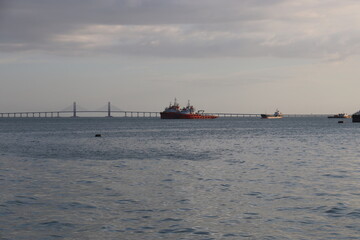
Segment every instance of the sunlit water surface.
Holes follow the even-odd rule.
[[[227,118],[211,120],[163,120],[152,118],[18,118],[0,119],[0,239],[128,239],[132,240],[181,239],[360,239],[360,125],[347,120],[342,124],[338,124],[336,119],[318,118],[290,118],[267,120],[252,118]],[[101,138],[94,138],[95,134],[102,134]]]

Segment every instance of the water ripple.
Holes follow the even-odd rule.
[[[360,129],[358,125],[350,124],[338,125],[326,118],[285,118],[280,121],[265,121],[253,118],[220,118],[215,121],[162,121],[158,119],[87,118],[64,119],[0,119],[0,225],[1,239],[21,240],[26,239],[132,239],[140,240],[175,239],[209,240],[214,239],[359,239],[360,229],[357,223],[360,217],[360,192],[357,185],[360,175],[358,140]],[[94,133],[101,133],[103,138],[94,138]]]

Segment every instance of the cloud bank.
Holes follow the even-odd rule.
[[[277,0],[226,0],[222,1],[212,0],[87,0],[1,0],[0,5],[0,52],[39,52],[58,55],[87,55],[108,54],[136,56],[197,58],[212,57],[270,57],[339,59],[360,54],[360,2],[353,0],[305,0],[299,1]]]

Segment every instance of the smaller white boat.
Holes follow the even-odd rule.
[[[277,109],[274,114],[261,114],[261,118],[264,119],[278,119],[283,118],[283,114]]]
[[[332,116],[328,116],[328,118],[351,118],[351,116],[345,113],[340,113]]]

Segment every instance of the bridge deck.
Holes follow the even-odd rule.
[[[79,115],[87,117],[99,117],[104,116],[110,117],[108,116],[115,117],[160,117],[160,112],[140,111],[90,111],[86,110],[84,111],[39,111],[31,112],[33,111],[25,112],[6,112],[0,113],[0,118],[13,117],[78,117]],[[260,117],[262,114],[246,113],[203,113],[209,115],[214,115],[220,117]],[[335,114],[284,114],[284,117],[326,117]]]

